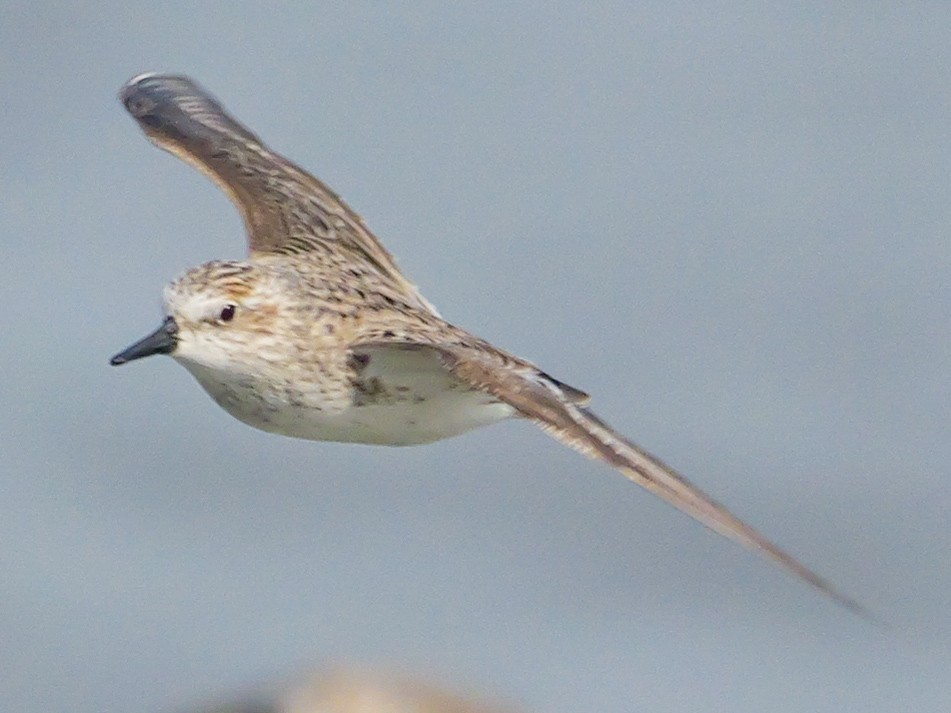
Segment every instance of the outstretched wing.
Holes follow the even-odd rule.
[[[472,388],[483,391],[508,404],[520,415],[533,421],[554,438],[588,456],[605,462],[633,481],[711,529],[766,557],[853,611],[869,616],[857,602],[834,589],[832,585],[742,521],[670,467],[626,439],[593,414],[575,394],[583,394],[552,379],[532,365],[480,342],[481,346],[426,344],[402,341],[394,343],[381,342],[353,347],[357,350],[408,349],[428,351],[447,370]]]
[[[183,76],[144,74],[130,80],[120,91],[120,100],[153,143],[191,164],[214,180],[238,208],[246,225],[250,250],[254,253],[298,254],[318,251],[332,265],[357,263],[371,270],[415,304],[435,314],[434,309],[400,272],[392,256],[366,227],[358,215],[351,209],[326,185],[288,160],[267,148],[258,137],[226,113],[219,102],[191,79]]]

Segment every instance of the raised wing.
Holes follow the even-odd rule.
[[[120,100],[153,143],[186,161],[214,180],[238,208],[245,222],[251,252],[284,254],[319,253],[326,264],[337,265],[357,263],[371,270],[415,304],[431,312],[436,311],[400,272],[392,256],[366,227],[358,215],[351,209],[326,185],[288,160],[267,148],[258,137],[226,113],[220,103],[195,82],[184,76],[145,74],[132,79],[120,90]]]
[[[636,483],[711,529],[766,557],[846,607],[869,618],[868,613],[854,600],[840,593],[827,581],[799,562],[734,515],[670,467],[626,439],[593,414],[575,394],[584,394],[575,390],[566,391],[565,387],[530,364],[500,351],[462,344],[458,345],[423,344],[403,341],[396,343],[377,342],[371,345],[359,346],[354,350],[379,349],[411,349],[428,351],[452,374],[475,389],[488,393],[513,407],[518,414],[533,421],[551,436],[587,456],[605,462]]]

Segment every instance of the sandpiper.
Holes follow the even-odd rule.
[[[389,445],[408,445],[432,442],[508,418],[528,419],[560,442],[605,463],[710,528],[767,557],[847,607],[861,611],[858,604],[750,527],[667,465],[617,433],[589,409],[589,395],[446,321],[399,269],[394,260],[360,218],[324,183],[267,147],[257,136],[225,112],[218,101],[188,77],[145,73],[129,81],[120,92],[121,101],[152,142],[198,168],[220,186],[240,211],[247,229],[249,256],[243,260],[213,261],[187,271],[164,290],[165,322],[154,332],[112,358],[114,366],[154,354],[169,354],[184,366],[223,409],[253,427],[298,438]]]

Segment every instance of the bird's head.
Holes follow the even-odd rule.
[[[271,277],[259,267],[248,262],[214,261],[188,271],[166,287],[164,295],[165,320],[159,328],[112,358],[110,364],[119,365],[154,354],[169,354],[178,360],[218,371],[243,371],[249,361],[262,355],[273,341],[279,316],[279,307],[271,287]]]

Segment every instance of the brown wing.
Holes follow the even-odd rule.
[[[532,420],[551,436],[589,457],[605,462],[633,481],[711,529],[768,558],[848,608],[870,618],[868,614],[857,602],[834,589],[831,584],[775,545],[664,463],[624,438],[572,397],[576,390],[569,391],[532,365],[502,352],[478,349],[468,346],[449,346],[401,342],[388,344],[377,341],[374,348],[412,349],[431,350],[446,368],[460,380],[509,404],[522,416]]]
[[[254,253],[296,254],[317,251],[324,253],[330,264],[358,263],[371,269],[415,304],[435,314],[434,309],[400,272],[393,258],[353,211],[326,185],[288,160],[268,149],[259,138],[225,112],[220,103],[195,82],[184,76],[145,74],[132,79],[120,90],[120,100],[155,144],[189,163],[213,179],[238,208],[246,225],[250,250]]]

